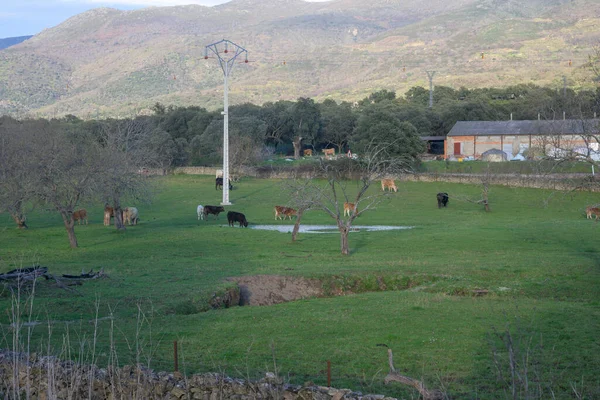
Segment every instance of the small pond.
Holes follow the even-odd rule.
[[[401,230],[413,229],[413,226],[393,226],[377,225],[369,226],[357,225],[351,227],[351,232],[365,232],[378,231]],[[337,226],[333,225],[300,225],[299,232],[302,233],[339,233]],[[284,233],[291,233],[293,229],[294,225],[249,225],[248,227],[252,229],[278,231]]]

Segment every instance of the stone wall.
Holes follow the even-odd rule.
[[[523,187],[556,190],[587,190],[596,192],[600,190],[600,176],[592,176],[588,174],[562,174],[534,175],[512,174],[492,174],[488,176],[484,174],[454,174],[446,173],[442,174],[428,173],[420,173],[416,174],[406,174],[396,177],[401,181],[426,182],[445,182],[471,184],[479,185],[486,179],[491,185],[497,185],[513,187]]]
[[[143,367],[101,368],[59,360],[54,357],[37,357],[0,350],[0,398],[5,399],[27,398],[32,400],[51,399],[188,399],[207,400],[234,399],[240,400],[263,399],[292,400],[339,400],[343,399],[370,400],[396,400],[382,395],[366,395],[346,389],[340,389],[318,386],[304,386],[285,384],[274,373],[267,373],[263,379],[255,382],[230,378],[216,373],[199,374],[186,377],[180,373],[155,372]]]
[[[488,176],[484,174],[420,173],[414,174],[402,174],[394,177],[401,181],[428,182],[445,182],[471,184],[481,184],[483,179],[487,179],[491,185],[498,185],[514,187],[524,187],[555,190],[579,190],[600,191],[600,176],[594,177],[588,174],[558,174],[536,175],[514,174],[492,174]],[[296,169],[292,171],[288,168],[245,168],[241,175],[257,178],[270,179],[288,179],[293,176],[301,178],[310,178],[313,172],[310,168],[304,171]],[[189,174],[214,175],[218,168],[210,167],[180,167],[173,170],[173,174]],[[350,177],[356,180],[357,177]]]

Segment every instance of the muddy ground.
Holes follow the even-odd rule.
[[[271,275],[259,275],[257,276],[251,276],[230,278],[229,280],[237,283],[240,289],[240,305],[247,306],[259,306],[270,305],[302,299],[323,296],[322,283],[318,280],[314,280],[298,277]]]

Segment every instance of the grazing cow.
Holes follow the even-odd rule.
[[[216,190],[220,187],[222,190],[223,186],[223,178],[221,177],[217,178],[216,177],[216,181],[215,190]],[[231,180],[229,180],[229,190],[232,190],[233,188],[232,183],[231,185]]]
[[[134,207],[126,207],[123,211],[123,224],[127,223],[130,225],[137,225],[139,218],[138,213],[138,209]]]
[[[202,205],[198,205],[197,208],[197,212],[198,220],[204,220],[204,207]]]
[[[312,157],[313,153],[312,154],[312,149],[304,149],[303,152],[304,156]]]
[[[233,227],[235,222],[238,222],[240,227],[245,226],[243,227],[248,227],[248,223],[244,214],[238,212],[230,211],[229,211],[227,215],[228,222],[229,226]]]
[[[112,207],[107,204],[104,209],[104,224],[105,226],[109,226],[111,222],[111,218],[114,217],[114,211],[113,207]]]
[[[84,209],[79,209],[81,210],[74,211],[73,214],[73,219],[74,221],[78,221],[78,224],[81,225],[81,221],[85,221],[86,226],[88,224],[87,211]]]
[[[384,190],[385,192],[387,187],[388,188],[390,192],[391,191],[397,192],[397,188],[393,179],[382,179],[381,184],[383,192]]]
[[[290,208],[289,207],[284,210],[284,216],[285,214],[284,220],[286,216],[287,218],[288,216],[291,221],[292,217],[293,216],[297,216],[297,211],[296,209]]]
[[[217,219],[219,214],[220,213],[225,211],[223,206],[213,206],[208,205],[204,206],[204,215],[206,219],[209,213],[210,214],[215,215],[215,219]]]
[[[333,148],[329,149],[322,149],[323,152],[325,156],[335,156],[335,149]]]
[[[280,219],[281,219],[281,215],[284,215],[284,210],[285,212],[286,207],[282,206],[276,206],[274,207],[275,215],[275,220]]]
[[[288,216],[291,221],[291,217],[297,215],[297,210],[296,210],[292,208],[281,206],[275,206],[274,210],[275,212],[275,219],[284,219]]]
[[[357,211],[357,209],[355,203],[344,202],[344,216],[348,215],[349,217],[351,213],[356,213]]]
[[[445,207],[447,206],[449,198],[449,196],[448,194],[444,192],[439,192],[441,193],[438,193],[436,197],[437,197],[438,208]]]
[[[596,222],[597,222],[600,216],[600,208],[590,206],[586,208],[586,218],[588,219],[592,219],[592,215],[595,215],[595,218]]]

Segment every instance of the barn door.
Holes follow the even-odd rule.
[[[454,145],[454,155],[461,155],[461,143],[459,142],[455,142]]]

